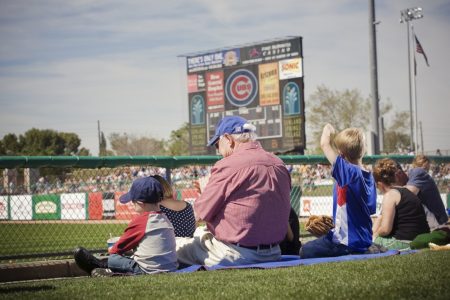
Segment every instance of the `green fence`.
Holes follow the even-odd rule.
[[[119,236],[134,214],[131,206],[120,204],[118,197],[129,189],[131,183],[136,177],[157,174],[165,176],[172,184],[176,198],[195,204],[195,199],[198,195],[192,183],[196,180],[206,183],[211,166],[221,157],[216,156],[154,157],[0,157],[0,258],[0,262],[35,259],[68,257],[77,245],[81,245],[95,252],[101,253],[106,251],[106,240],[111,236]],[[291,204],[300,217],[306,217],[310,214],[331,214],[331,194],[332,189],[331,168],[323,156],[280,156],[290,170],[292,179]],[[450,156],[431,156],[434,163],[432,169],[446,205],[447,201]],[[409,156],[389,156],[408,167],[413,157]],[[372,163],[386,156],[368,156],[362,161],[370,168]]]

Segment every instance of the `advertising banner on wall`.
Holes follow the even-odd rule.
[[[103,213],[102,218],[105,219],[111,219],[115,218],[115,196],[113,192],[106,192],[104,193],[103,194],[103,201],[102,199]]]
[[[219,71],[215,72],[206,72],[206,90],[207,108],[208,112],[220,111],[224,111],[224,76],[223,71]]]
[[[305,148],[304,95],[303,74],[302,37],[289,37],[258,43],[247,44],[241,47],[235,47],[186,55],[187,63],[190,134],[190,155],[215,154],[217,150],[205,147],[208,140],[214,133],[215,126],[219,120],[225,116],[241,116],[257,127],[258,140],[266,150],[279,154],[284,153],[290,153],[303,154]],[[205,83],[205,90],[199,87]]]
[[[103,211],[103,202],[102,204],[103,193],[101,192],[94,192],[92,193],[88,193],[88,215],[90,220],[100,220],[102,219]]]
[[[56,194],[46,194],[42,195],[32,195],[33,209],[33,220],[59,220],[61,217],[61,213],[60,196]]]
[[[279,85],[278,63],[270,63],[266,64],[259,65],[259,76],[260,104],[261,106],[276,105],[280,104]]]
[[[14,196],[10,196],[10,214],[11,220],[32,220],[33,213],[32,204],[32,195],[12,195]]]
[[[300,199],[300,209],[299,216],[304,217],[308,217],[311,215],[325,215],[332,216],[333,210],[333,196],[302,196]],[[383,196],[381,195],[377,195],[377,200],[376,215],[379,215],[381,209],[381,205]]]
[[[0,196],[0,220],[4,220],[9,219],[9,209],[8,200],[8,196]]]
[[[298,78],[303,77],[302,68],[302,58],[293,58],[295,59],[290,59],[279,61],[279,79],[282,80],[294,78]]]
[[[86,193],[64,193],[60,195],[61,203],[61,220],[87,220],[87,197]]]
[[[139,214],[134,210],[134,206],[131,201],[125,204],[122,204],[119,200],[120,196],[124,194],[126,192],[115,192],[115,218],[119,220],[130,220]]]

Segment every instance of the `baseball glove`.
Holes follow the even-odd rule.
[[[316,237],[320,237],[328,233],[334,226],[332,218],[328,216],[324,215],[311,215],[308,220],[306,224],[306,230],[312,234]]]

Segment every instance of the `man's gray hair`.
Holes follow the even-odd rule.
[[[256,128],[253,124],[247,123],[243,125],[244,129],[248,130],[249,131],[238,134],[232,134],[233,137],[237,142],[242,143],[243,143],[251,141],[255,141],[257,139]]]

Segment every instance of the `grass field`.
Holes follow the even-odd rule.
[[[309,188],[304,188],[302,191],[302,196],[331,196],[333,187],[332,185],[325,185],[323,186],[315,186],[315,187],[311,189]]]
[[[100,224],[75,224],[53,223],[44,223],[26,223],[0,224],[0,256],[7,256],[23,254],[63,252],[70,251],[78,245],[83,246],[89,249],[107,249],[106,241],[110,235],[115,236],[121,235],[127,224],[114,224],[110,223]]]
[[[69,224],[53,222],[48,224],[44,220],[43,223],[6,223],[0,224],[0,257],[19,255],[27,255],[39,253],[71,252],[77,246],[82,246],[88,249],[106,249],[106,241],[110,235],[115,236],[120,236],[123,232],[127,224],[102,223],[90,224]],[[304,224],[301,224],[301,233],[306,233],[304,229]],[[54,258],[62,258],[68,256],[57,256]],[[6,261],[0,259],[0,263]]]
[[[0,299],[7,299],[295,299],[449,299],[450,289],[450,251],[424,251],[420,253],[360,261],[333,263],[266,270],[233,270],[205,272],[201,271],[188,274],[169,274],[129,277],[93,278],[89,277],[4,284],[0,285]]]

